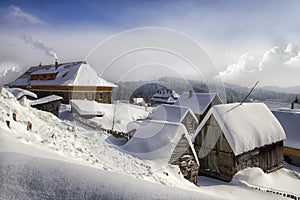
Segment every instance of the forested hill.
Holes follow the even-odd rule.
[[[221,94],[223,101],[224,99],[228,102],[238,102],[244,99],[244,98],[248,93],[251,89],[251,88],[241,86],[232,84],[224,83],[217,83],[207,82],[192,80],[186,80],[178,78],[167,77],[154,81],[141,81],[119,82],[118,87],[114,89],[113,94],[113,100],[129,100],[133,97],[143,97],[146,102],[150,102],[151,97],[158,89],[163,88],[168,88],[174,90],[179,94],[192,90],[195,92],[216,92]],[[296,96],[300,97],[300,93],[290,93],[284,92],[284,88],[279,92],[270,90],[263,88],[256,88],[249,97],[248,100],[252,99],[254,100],[267,101],[286,102],[290,102],[295,100]]]

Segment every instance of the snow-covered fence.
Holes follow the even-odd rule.
[[[124,138],[128,141],[132,136],[130,136],[130,134],[118,131],[115,131],[110,129],[106,129],[102,128],[103,131],[112,135],[117,138]]]
[[[265,188],[260,186],[252,185],[248,183],[244,182],[245,185],[250,188],[261,191],[269,193],[274,193],[272,194],[278,195],[292,199],[296,200],[300,200],[300,196],[296,194],[292,194],[291,192],[280,191],[275,189],[269,188]]]
[[[87,126],[97,130],[103,131],[107,133],[112,135],[117,138],[126,138],[124,139],[129,140],[132,136],[131,132],[127,133],[103,128],[101,124],[95,122],[88,119],[83,118],[76,114],[74,114],[73,118],[77,120]]]

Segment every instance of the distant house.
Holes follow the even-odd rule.
[[[199,123],[200,123],[207,113],[210,108],[215,105],[222,104],[222,101],[219,96],[215,93],[194,93],[191,91],[187,92],[182,93],[176,102],[175,105],[178,105],[191,108],[191,109],[194,113],[198,119]]]
[[[182,123],[186,128],[191,136],[194,134],[198,126],[198,120],[197,118],[191,110],[190,108],[174,105],[161,104],[155,108],[154,109],[149,115],[149,118],[153,120],[167,121],[170,122]]]
[[[141,106],[145,106],[146,104],[143,98],[139,97],[135,98],[133,98],[131,99],[131,103],[137,105]]]
[[[195,148],[200,162],[200,174],[209,176],[226,181],[230,181],[235,173],[240,170],[250,167],[259,167],[266,172],[270,172],[283,166],[283,141],[286,137],[283,129],[278,121],[271,112],[264,104],[258,103],[245,103],[241,105],[238,102],[233,104],[225,104],[213,106],[200,124],[193,139]]]
[[[59,117],[59,112],[60,104],[63,99],[62,97],[55,95],[49,95],[51,96],[44,97],[30,102],[31,107],[37,108],[37,109],[45,111],[50,112],[58,117]]]
[[[144,120],[141,124],[137,129],[133,137],[124,145],[120,148],[124,151],[140,159],[150,162],[154,162],[154,166],[158,167],[162,167],[170,164],[174,165],[178,165],[183,176],[190,181],[197,184],[198,172],[199,163],[189,135],[184,125],[180,123],[175,123],[158,121]]]
[[[168,89],[159,89],[151,98],[152,105],[153,104],[174,104],[177,100],[179,97],[179,96],[174,90]]]
[[[117,86],[105,80],[99,75],[96,72],[86,61],[82,61],[66,63],[61,63],[59,64],[56,60],[55,64],[49,65],[42,65],[31,67],[22,75],[14,81],[7,85],[12,88],[16,88],[16,87],[29,90],[35,93],[39,98],[47,96],[54,94],[63,97],[63,103],[69,103],[69,99],[85,99],[94,100],[98,102],[107,103],[111,103],[111,99],[112,89]]]
[[[283,153],[284,151],[284,160],[290,164],[297,165],[295,166],[300,166],[300,111],[296,112],[291,112],[294,110],[289,110],[291,111],[272,111],[275,116],[281,124],[287,136],[287,138],[284,142]]]

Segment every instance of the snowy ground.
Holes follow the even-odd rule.
[[[76,122],[67,120],[72,118],[67,105],[62,113],[64,120],[57,119],[54,115],[26,106],[26,101],[22,105],[6,93],[0,93],[0,100],[0,195],[0,199],[112,199],[236,199],[240,199],[241,195],[245,199],[286,199],[281,196],[256,190],[246,184],[254,184],[258,186],[272,188],[282,191],[297,193],[297,188],[300,188],[299,168],[293,168],[292,170],[284,169],[274,173],[266,175],[255,169],[251,169],[236,176],[233,182],[227,183],[203,177],[199,177],[200,188],[182,178],[177,167],[167,166],[159,169],[155,169],[140,160],[118,150],[118,146],[125,142],[114,138],[104,133],[92,130]],[[32,130],[28,132],[27,127],[28,120],[32,123]],[[285,183],[292,183],[294,187],[287,187]],[[6,121],[10,121],[10,128],[8,128]],[[13,119],[13,113],[16,113],[16,120]]]

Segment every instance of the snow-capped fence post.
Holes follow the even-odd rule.
[[[30,131],[32,130],[32,124],[29,120],[27,123],[27,130]]]
[[[111,130],[113,131],[114,129],[116,117],[116,112],[117,108],[116,105],[117,107],[116,102],[113,102],[113,113],[112,126]]]
[[[8,120],[6,120],[6,125],[7,123],[8,128],[12,128],[10,126],[10,121]]]
[[[17,115],[14,111],[13,116],[13,120],[16,121],[17,121]]]

